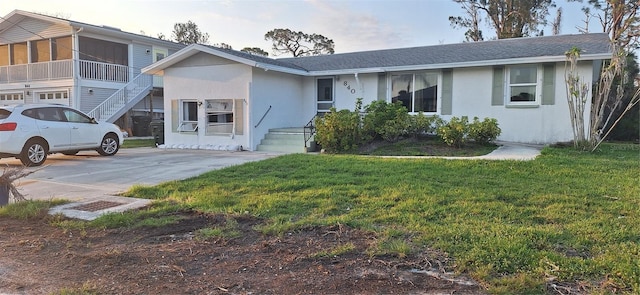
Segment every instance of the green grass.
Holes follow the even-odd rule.
[[[240,237],[241,233],[238,228],[238,224],[236,220],[231,217],[228,217],[225,222],[224,226],[210,227],[200,229],[196,231],[196,237],[203,240],[206,240],[214,238],[218,238],[231,239]]]
[[[0,216],[5,216],[17,219],[27,219],[39,217],[47,213],[50,208],[55,206],[64,204],[68,202],[64,200],[56,200],[58,199],[50,201],[34,201],[30,200],[17,203],[11,203],[6,206],[0,208]]]
[[[129,148],[148,147],[156,147],[155,143],[155,139],[125,139],[123,144],[122,144],[121,148]]]
[[[134,187],[126,196],[143,197],[156,200],[149,209],[133,213],[108,215],[93,221],[93,225],[108,227],[138,225],[150,218],[157,220],[168,213],[184,210],[229,214],[249,214],[267,221],[260,229],[265,233],[279,235],[297,229],[322,225],[345,225],[374,232],[378,241],[366,254],[404,257],[427,247],[445,252],[455,262],[450,266],[479,280],[493,294],[544,294],[547,280],[584,287],[592,293],[640,294],[640,147],[632,144],[605,144],[595,153],[581,152],[568,148],[548,148],[534,161],[506,161],[378,158],[349,155],[321,155],[293,154],[210,172],[187,180],[170,182],[154,187]],[[206,236],[223,236],[234,231],[221,226],[200,234]],[[334,255],[354,250],[347,244],[317,255]]]
[[[429,159],[386,159],[344,155],[288,155],[211,172],[187,180],[172,182],[151,188],[138,186],[126,195],[167,201],[204,212],[236,214],[245,212],[269,220],[262,229],[265,233],[280,234],[293,229],[319,225],[343,224],[376,232],[381,241],[371,253],[404,256],[421,247],[429,247],[443,251],[455,259],[455,271],[468,273],[488,286],[492,293],[543,293],[546,279],[556,278],[559,282],[588,284],[594,291],[605,292],[617,289],[632,293],[640,292],[640,164],[640,150],[637,145],[607,145],[593,153],[579,152],[571,149],[545,148],[542,155],[534,161],[476,161]]]

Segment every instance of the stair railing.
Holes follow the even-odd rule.
[[[304,146],[305,148],[309,147],[307,146],[309,141],[315,134],[316,131],[314,123],[316,118],[316,116],[314,116],[304,127]]]
[[[133,79],[102,102],[92,110],[86,113],[91,117],[97,120],[107,120],[109,116],[118,111],[118,109],[124,107],[129,101],[133,97],[141,92],[140,88],[143,89],[151,83],[152,75],[140,74]],[[133,89],[133,91],[128,91],[129,87]]]
[[[267,115],[272,108],[271,104],[268,109],[265,112],[261,118],[258,122],[254,127],[255,128],[257,128],[261,123]]]

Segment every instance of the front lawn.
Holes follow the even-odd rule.
[[[430,248],[446,252],[455,261],[450,266],[458,272],[467,273],[495,294],[532,293],[577,291],[591,293],[620,292],[638,294],[640,290],[640,152],[638,145],[605,144],[595,153],[580,152],[566,148],[548,148],[534,161],[506,161],[374,158],[351,155],[322,155],[294,154],[210,172],[191,179],[166,183],[155,187],[137,187],[128,192],[127,196],[158,199],[152,211],[160,212],[185,207],[204,212],[247,214],[269,220],[262,230],[266,234],[282,234],[296,229],[318,225],[346,225],[373,231],[377,237],[377,246],[368,252],[372,255],[404,255]]]

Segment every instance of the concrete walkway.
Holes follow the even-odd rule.
[[[51,155],[43,167],[26,168],[37,171],[16,183],[19,190],[27,199],[36,200],[67,199],[73,202],[50,209],[51,214],[61,213],[69,217],[90,220],[108,212],[119,212],[146,206],[151,200],[117,196],[136,185],[150,186],[169,181],[194,177],[209,171],[275,157],[281,155],[277,153],[211,151],[205,150],[169,150],[153,148],[134,148],[132,149],[122,149],[113,157],[103,157],[92,151],[84,151],[75,156],[67,156],[60,154]],[[0,166],[21,167],[20,161],[12,158],[0,159]]]
[[[456,160],[510,160],[525,161],[534,160],[540,153],[543,147],[542,145],[533,145],[516,143],[506,142],[497,142],[495,143],[500,146],[492,152],[486,155],[469,157],[453,156],[448,157],[436,156],[382,156],[388,158],[438,158]]]

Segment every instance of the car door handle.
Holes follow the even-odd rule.
[[[74,126],[73,125],[72,129],[80,129],[78,127]]]

